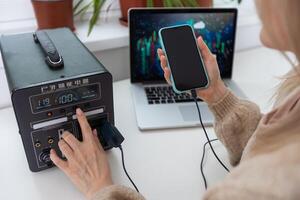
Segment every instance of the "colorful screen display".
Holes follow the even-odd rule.
[[[33,112],[36,112],[65,106],[66,105],[78,103],[85,101],[87,101],[99,98],[100,94],[99,90],[99,86],[98,84],[95,84],[91,85],[70,89],[59,91],[52,93],[44,94],[31,97],[31,104]]]
[[[235,37],[236,19],[236,14],[235,10],[228,12],[205,12],[205,10],[197,12],[193,11],[194,12],[185,13],[168,11],[168,13],[163,12],[159,13],[147,11],[144,12],[140,11],[131,14],[130,22],[131,36],[130,34],[131,56],[131,78],[133,82],[163,80],[163,72],[161,69],[159,60],[156,53],[157,48],[161,48],[158,32],[163,27],[187,24],[191,25],[194,29],[196,36],[202,36],[207,45],[213,53],[217,55],[217,58],[222,78],[231,78],[233,59]]]

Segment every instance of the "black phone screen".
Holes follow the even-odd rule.
[[[161,29],[161,38],[165,49],[167,58],[171,71],[176,89],[180,91],[184,91],[193,89],[206,87],[208,84],[208,78],[206,74],[200,53],[200,49],[199,51],[192,28],[187,25],[183,25],[185,26],[180,26],[168,28]]]

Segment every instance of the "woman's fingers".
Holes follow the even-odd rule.
[[[201,54],[204,60],[204,61],[210,59],[212,56],[213,58],[213,55],[208,47],[205,43],[202,37],[200,35],[197,40],[199,48],[200,48]]]
[[[162,69],[165,70],[167,67],[168,69],[167,64],[167,60],[165,56],[163,54],[160,58],[161,64]]]
[[[92,137],[92,131],[87,119],[84,114],[82,110],[79,108],[77,108],[76,111],[77,118],[80,125],[81,130],[83,138],[83,140],[85,140]]]
[[[96,143],[97,143],[97,145],[100,149],[101,151],[105,151],[104,150],[99,140],[97,131],[95,128],[92,132]]]
[[[73,150],[71,148],[64,140],[65,139],[63,139],[59,141],[58,144],[60,151],[61,149],[62,154],[64,154],[68,160],[72,159],[74,154]]]
[[[50,157],[54,164],[64,172],[79,189],[81,191],[90,199],[94,194],[97,191],[108,185],[112,185],[112,181],[108,161],[105,155],[105,153],[98,139],[96,131],[91,129],[87,119],[84,114],[79,108],[76,111],[77,118],[80,125],[83,138],[83,142],[79,142],[72,134],[68,132],[64,132],[62,139],[58,143],[59,148],[61,152],[67,159],[67,161],[62,160],[56,153],[54,150],[51,150]]]
[[[164,71],[164,76],[168,84],[171,85],[171,80],[170,79],[171,73],[170,69],[166,68]]]
[[[163,70],[166,68],[167,68],[167,62],[164,52],[163,53],[162,49],[158,49],[157,51],[159,59],[160,59],[160,63]]]
[[[163,54],[164,56],[164,53],[162,49],[158,48],[157,51],[158,57],[160,58]]]
[[[74,150],[77,150],[79,145],[80,145],[80,142],[76,139],[74,135],[67,131],[65,131],[62,136],[63,140]]]
[[[164,72],[164,76],[166,80],[168,83],[169,84],[171,84],[170,78],[171,74],[170,70],[167,66],[167,61],[165,56],[163,54],[160,58],[161,62],[161,66]]]
[[[167,60],[165,54],[162,49],[159,48],[157,51],[160,61],[161,67],[163,69],[164,73],[164,77],[168,84],[171,85],[170,76],[171,78],[171,72],[169,68],[168,67]]]
[[[92,132],[96,141],[100,143],[98,137],[97,130],[95,128]]]
[[[63,171],[65,172],[66,171],[68,166],[67,162],[63,160],[60,158],[59,157],[53,148],[52,150],[51,148],[50,154],[50,158],[55,165]]]

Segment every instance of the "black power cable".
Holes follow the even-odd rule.
[[[220,159],[217,155],[212,145],[209,137],[203,124],[202,119],[201,113],[200,110],[197,99],[197,94],[195,90],[191,90],[191,93],[196,105],[198,113],[200,123],[204,132],[208,143],[214,155],[217,160],[227,172],[231,172],[230,171]],[[206,186],[207,189],[207,186],[206,179],[204,175],[203,170],[201,171],[203,178],[204,182]]]
[[[200,110],[197,99],[197,95],[195,90],[191,90],[191,93],[194,100],[195,101],[199,117],[200,122],[203,130],[205,134],[207,141],[204,145],[203,148],[203,152],[201,160],[200,168],[204,183],[205,187],[206,190],[207,188],[207,181],[204,173],[203,166],[204,159],[206,150],[206,146],[208,143],[215,157],[218,161],[228,173],[229,171],[229,170],[225,165],[219,158],[215,152],[213,147],[211,143],[216,141],[219,139],[214,139],[210,140],[210,139],[203,124]],[[137,192],[139,193],[139,189],[131,178],[127,171],[125,164],[125,161],[123,149],[121,145],[120,144],[119,148],[121,152],[122,164],[123,169],[127,177],[131,183],[134,187]]]
[[[203,152],[201,160],[200,169],[204,183],[205,187],[206,190],[207,188],[207,182],[204,172],[203,166],[206,150],[206,146],[209,142],[208,140],[203,146],[203,151],[201,152]],[[218,141],[218,139],[214,139],[210,140],[210,142],[213,142]]]
[[[134,182],[129,175],[126,169],[125,165],[125,161],[123,149],[121,145],[120,144],[119,148],[121,152],[122,163],[123,169],[126,175],[131,183],[134,187],[137,192],[139,193],[139,189],[138,188]]]

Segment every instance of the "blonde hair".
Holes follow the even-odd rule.
[[[273,97],[275,100],[275,104],[279,103],[277,102],[282,102],[293,90],[300,86],[300,81],[299,66],[297,66],[293,65],[293,69],[288,72],[288,73],[281,77],[279,78],[282,80],[280,84],[277,86],[277,90]],[[288,57],[287,59],[289,59]]]
[[[281,3],[282,10],[279,12],[282,12],[285,20],[285,24],[287,32],[289,39],[285,41],[287,41],[289,46],[292,50],[296,57],[299,63],[300,58],[300,0],[276,0]],[[300,67],[298,62],[298,64],[293,63],[285,53],[283,53],[286,57],[293,67],[293,69],[286,74],[286,75],[282,77],[282,82],[279,86],[277,91],[275,95],[277,102],[282,100],[290,93],[295,89],[300,86]]]

